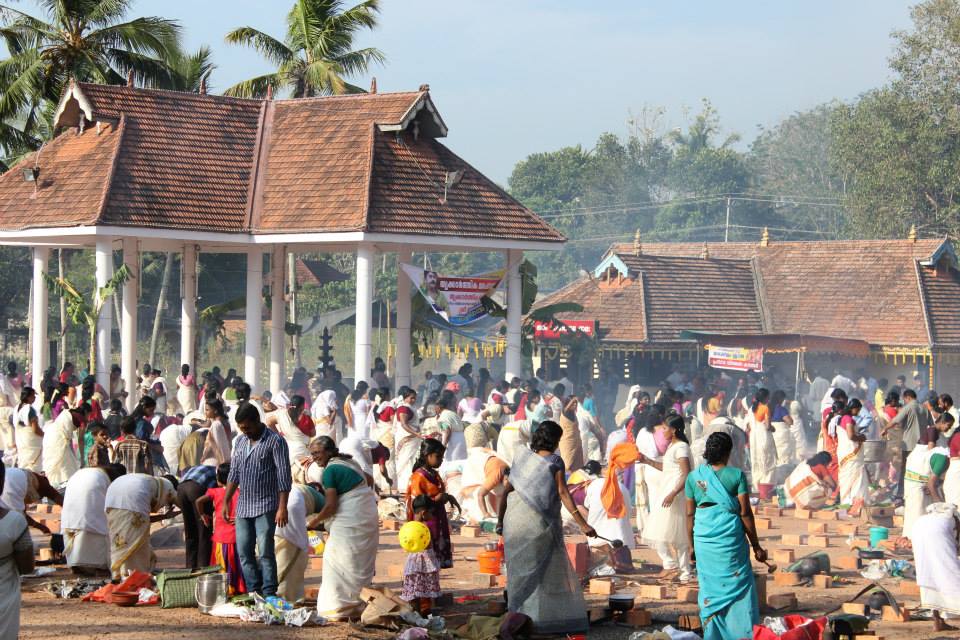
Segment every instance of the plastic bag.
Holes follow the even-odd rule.
[[[763,625],[754,625],[753,632],[753,640],[820,640],[824,629],[827,624],[827,618],[823,617],[815,619],[811,619],[801,615],[788,615],[781,618],[786,629],[783,633],[777,633],[773,630]]]

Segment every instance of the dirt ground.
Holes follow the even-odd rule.
[[[374,639],[394,637],[391,632],[363,629],[344,623],[301,629],[270,627],[205,616],[195,609],[162,610],[158,606],[126,608],[105,604],[82,603],[77,600],[59,600],[39,589],[52,579],[69,577],[62,568],[54,577],[25,579],[20,636],[31,640],[63,638],[90,639],[111,637],[153,639],[191,638],[211,639],[237,636],[245,638],[345,638]],[[772,579],[767,582],[768,594],[795,593],[799,608],[779,613],[802,613],[811,617],[831,612],[865,586],[868,582],[852,570],[839,570],[839,558],[851,555],[845,544],[846,536],[838,533],[839,521],[827,522],[833,573],[842,582],[829,589],[800,586],[787,587],[775,585]],[[498,599],[499,589],[480,589],[472,584],[477,565],[475,558],[483,543],[494,539],[491,534],[477,540],[454,536],[455,567],[442,573],[442,588],[454,596],[477,595],[481,600],[458,604],[437,613],[447,618],[449,628],[464,623],[471,613],[484,613],[488,602]],[[659,584],[657,558],[651,550],[642,547],[634,551],[635,562],[643,564],[640,574],[619,577],[617,593],[637,593],[637,605],[650,610],[657,630],[668,623],[676,624],[679,614],[696,614],[697,605],[676,601],[677,583],[667,583],[668,597],[664,601],[639,598],[640,586]],[[819,550],[811,547],[788,547],[780,544],[783,534],[808,534],[808,521],[795,518],[791,509],[772,519],[772,529],[760,532],[763,543],[773,557],[773,550],[794,548],[797,557]],[[907,623],[873,622],[870,627],[877,636],[890,640],[913,638],[960,638],[960,632],[934,633],[930,620],[915,620]],[[381,530],[381,546],[378,554],[375,584],[399,588],[400,578],[389,578],[389,565],[402,565],[403,555],[394,532]],[[627,639],[634,629],[607,622],[591,627],[589,638]],[[165,548],[158,553],[161,568],[181,567],[182,550]],[[898,579],[891,579],[880,582],[909,607],[919,605],[918,597],[902,596]],[[318,586],[320,570],[307,569],[307,586]],[[606,597],[588,595],[588,605],[600,607],[605,604]],[[861,525],[858,538],[865,538],[868,525]],[[37,538],[37,544],[46,544],[45,538]]]

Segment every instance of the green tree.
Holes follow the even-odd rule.
[[[172,85],[171,71],[166,60],[179,49],[180,27],[175,21],[157,17],[143,17],[126,20],[132,0],[37,0],[45,16],[40,18],[5,4],[0,5],[0,35],[10,56],[0,61],[0,119],[2,123],[0,143],[6,158],[39,147],[40,140],[48,138],[50,117],[68,81],[72,78],[82,81],[115,84],[125,82],[127,73],[133,73],[135,81],[144,86],[168,87]]]
[[[375,48],[353,49],[354,37],[358,31],[376,27],[380,0],[366,0],[350,8],[345,8],[340,0],[297,0],[287,16],[287,33],[282,41],[252,27],[240,27],[227,34],[226,42],[252,47],[276,67],[275,71],[241,82],[226,90],[226,94],[241,97],[264,97],[270,85],[277,90],[285,90],[296,98],[348,93],[363,93],[362,89],[347,82],[347,78],[366,73],[371,64],[384,62],[384,54]]]
[[[212,60],[212,52],[208,46],[203,46],[193,53],[177,51],[170,56],[169,63],[171,74],[171,88],[179,91],[194,92],[199,92],[204,85],[209,82],[210,76],[216,67]]]

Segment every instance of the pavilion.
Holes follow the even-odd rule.
[[[409,262],[412,251],[503,251],[507,277],[506,369],[508,376],[522,374],[520,267],[524,251],[557,250],[566,238],[439,142],[448,130],[424,84],[419,91],[282,100],[254,99],[71,82],[55,111],[55,137],[0,178],[0,244],[33,247],[33,313],[32,372],[42,372],[49,363],[47,337],[48,288],[44,279],[51,247],[95,248],[97,286],[102,286],[112,275],[115,249],[133,274],[122,290],[120,366],[127,390],[135,389],[139,254],[143,251],[182,251],[183,276],[181,362],[195,365],[197,258],[199,252],[246,253],[246,305],[244,378],[257,392],[265,387],[260,378],[264,256],[269,255],[268,283],[272,303],[268,387],[276,393],[284,381],[285,266],[287,253],[356,252],[356,311],[355,380],[367,379],[370,371],[374,257],[377,252],[397,252],[400,262]],[[398,279],[396,384],[411,383],[411,282],[403,275]],[[112,360],[112,316],[106,304],[97,321],[96,380],[107,388]]]

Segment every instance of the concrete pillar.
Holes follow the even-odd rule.
[[[357,246],[356,261],[356,307],[355,316],[356,322],[354,382],[365,381],[369,380],[372,361],[372,338],[371,317],[374,292],[373,280],[374,266],[374,251],[372,246],[368,244],[361,244]]]
[[[126,409],[131,412],[137,404],[137,387],[138,383],[137,366],[138,304],[139,292],[140,262],[136,239],[124,237],[122,241],[122,258],[123,262],[131,272],[131,277],[124,283],[122,301],[121,344],[121,372],[125,389],[128,394],[126,401]]]
[[[269,388],[274,395],[281,391],[285,382],[285,298],[285,258],[286,250],[284,246],[274,246],[271,258],[271,328],[270,351]]]
[[[262,274],[263,250],[257,247],[247,251],[246,310],[245,317],[246,331],[244,381],[251,386],[253,395],[259,394],[260,390],[259,372],[261,355],[262,321]]]
[[[109,389],[109,375],[111,363],[112,351],[111,346],[113,313],[110,298],[102,302],[97,322],[96,343],[96,358],[95,375],[97,383],[105,389]],[[95,245],[95,282],[98,289],[105,286],[113,274],[112,238],[98,238]]]
[[[43,394],[40,390],[40,383],[43,378],[43,374],[48,364],[48,346],[47,342],[48,320],[48,287],[43,275],[47,273],[49,254],[49,249],[45,247],[34,247],[33,252],[32,323],[32,353],[31,364],[32,386],[37,392],[38,403],[42,403]]]
[[[398,264],[409,264],[412,259],[412,251],[403,247],[398,253],[397,285],[396,324],[396,388],[406,385],[410,386],[412,381],[411,344],[411,283],[409,278]]]
[[[515,377],[523,377],[521,344],[522,330],[522,283],[520,271],[520,266],[523,261],[523,250],[511,250],[506,252],[507,268],[507,320],[506,343],[506,377],[508,381]]]
[[[182,259],[181,311],[181,364],[188,364],[191,368],[191,372],[196,376],[196,368],[197,294],[197,247],[193,244],[188,244],[183,246]]]

